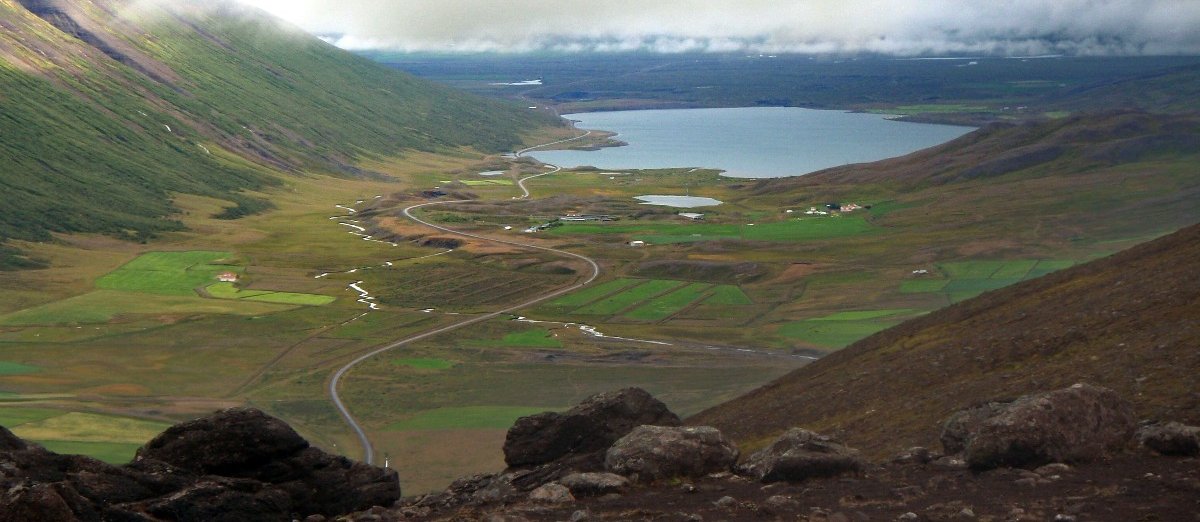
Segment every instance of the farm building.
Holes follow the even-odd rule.
[[[218,275],[217,279],[222,282],[234,282],[238,281],[239,277],[237,273],[231,272],[225,272]]]

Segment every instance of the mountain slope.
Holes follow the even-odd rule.
[[[1195,225],[1119,254],[980,296],[876,334],[737,399],[695,415],[688,423],[714,426],[752,448],[794,425],[836,434],[877,458],[915,444],[934,447],[939,422],[954,411],[987,400],[1010,398],[1035,390],[1050,390],[1083,381],[1112,388],[1133,401],[1139,417],[1155,419],[1173,419],[1194,424],[1200,420],[1200,396],[1195,389],[1195,372],[1200,364],[1200,250],[1200,225]]]
[[[267,201],[243,194],[277,183],[278,171],[312,171],[370,176],[355,166],[362,157],[398,154],[405,150],[450,150],[465,147],[488,151],[505,150],[520,142],[520,133],[555,121],[525,109],[470,96],[391,70],[335,48],[252,9],[225,2],[99,0],[91,3],[62,0],[0,0],[0,188],[9,196],[0,212],[0,239],[46,240],[49,232],[100,232],[137,239],[181,226],[170,219],[172,193],[201,194],[233,202],[224,217],[235,217],[267,208]]]

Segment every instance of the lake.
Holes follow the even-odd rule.
[[[579,120],[578,128],[618,132],[617,138],[630,145],[590,151],[535,151],[527,154],[543,162],[565,167],[592,166],[603,169],[698,167],[723,169],[727,177],[760,178],[794,176],[845,164],[874,161],[902,155],[949,141],[973,130],[967,127],[892,121],[885,115],[783,107],[736,108],[620,111],[565,115],[568,119]]]
[[[691,208],[721,205],[722,201],[709,197],[670,195],[643,195],[634,198],[643,201],[643,204],[666,206],[678,208]]]

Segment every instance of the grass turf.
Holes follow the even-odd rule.
[[[822,317],[788,323],[779,328],[779,335],[827,348],[841,348],[865,337],[900,323],[902,317],[911,315],[915,310],[909,309],[886,309],[882,310],[851,311],[841,312]]]
[[[600,224],[569,224],[551,229],[551,234],[562,235],[589,234],[625,234],[651,244],[664,244],[727,239],[780,242],[797,242],[855,236],[872,232],[872,226],[861,216],[794,219],[786,221],[759,223],[751,225],[696,223]]]
[[[207,251],[189,251],[187,252],[151,252],[143,254],[114,271],[99,278],[96,282],[96,288],[179,296],[194,295],[195,289],[215,281],[218,274],[225,272],[241,272],[239,267],[213,265],[217,261],[228,258],[233,254],[227,252]]]
[[[291,307],[278,304],[240,300],[205,299],[195,296],[162,295],[109,290],[99,290],[93,292],[10,314],[0,317],[0,325],[43,325],[81,323],[105,323],[122,314],[152,314],[156,315],[190,313],[253,315],[267,314],[286,310]]]
[[[582,306],[604,297],[625,289],[642,281],[635,279],[617,279],[597,285],[588,287],[564,296],[549,303],[551,306],[568,307],[577,307]]]
[[[0,376],[16,375],[32,373],[39,371],[39,367],[25,365],[6,361],[0,361]]]
[[[670,317],[703,297],[713,285],[705,283],[694,283],[687,286],[648,301],[642,304],[624,315],[627,318],[642,321],[659,321]]]
[[[212,297],[222,299],[236,299],[281,304],[286,304],[310,306],[318,306],[331,303],[337,299],[331,296],[316,294],[239,289],[232,282],[219,282],[205,287],[205,291]]]
[[[511,427],[517,418],[547,411],[548,408],[521,406],[465,406],[433,409],[420,412],[407,419],[395,422],[387,426],[387,430],[430,430],[453,429],[505,429]]]
[[[665,280],[649,280],[649,281],[593,303],[587,306],[578,309],[573,313],[588,315],[612,315],[650,298],[675,289],[685,284],[681,281]]]
[[[738,286],[730,285],[719,285],[713,289],[712,295],[705,300],[705,304],[720,305],[731,305],[735,306],[742,305],[750,305],[754,303]]]
[[[444,370],[454,367],[456,363],[445,359],[429,358],[406,358],[402,359],[397,359],[392,361],[393,364],[421,370]]]

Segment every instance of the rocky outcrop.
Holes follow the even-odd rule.
[[[737,461],[739,453],[733,442],[727,439],[713,427],[684,427],[640,426],[616,442],[606,453],[605,466],[610,471],[627,476],[636,481],[647,482],[676,477],[696,477],[718,472],[729,471]]]
[[[1077,384],[1065,389],[1025,396],[1004,405],[989,404],[979,407],[974,411],[960,412],[949,419],[943,433],[943,441],[964,441],[963,454],[968,465],[975,469],[987,469],[1004,466],[1038,465],[1053,462],[1082,462],[1094,460],[1127,444],[1134,431],[1134,418],[1130,404],[1110,389],[1084,384]],[[947,445],[947,453],[957,449],[957,444]]]
[[[620,492],[629,486],[629,480],[620,475],[604,472],[590,472],[586,473],[575,473],[564,476],[558,482],[569,489],[572,494],[578,497],[589,496],[596,496]]]
[[[117,467],[83,456],[58,455],[24,441],[0,427],[0,501],[0,520],[204,520],[290,520],[312,514],[336,515],[379,505],[390,505],[401,497],[396,472],[355,462],[315,449],[283,422],[250,408],[233,408],[171,428],[138,450],[134,463]]]
[[[528,467],[547,463],[567,457],[601,456],[616,441],[640,425],[678,426],[681,420],[662,403],[640,388],[628,388],[622,390],[594,395],[578,405],[563,413],[548,412],[521,418],[508,431],[504,445],[505,462],[511,467]]]
[[[800,428],[791,428],[770,445],[749,457],[742,468],[743,472],[763,482],[800,481],[812,478],[828,477],[860,471],[865,465],[857,450],[848,447],[830,437]]]
[[[1163,424],[1157,424],[1141,427],[1137,433],[1137,439],[1142,445],[1163,455],[1178,456],[1200,456],[1200,427],[1186,425],[1176,422],[1170,422]]]

